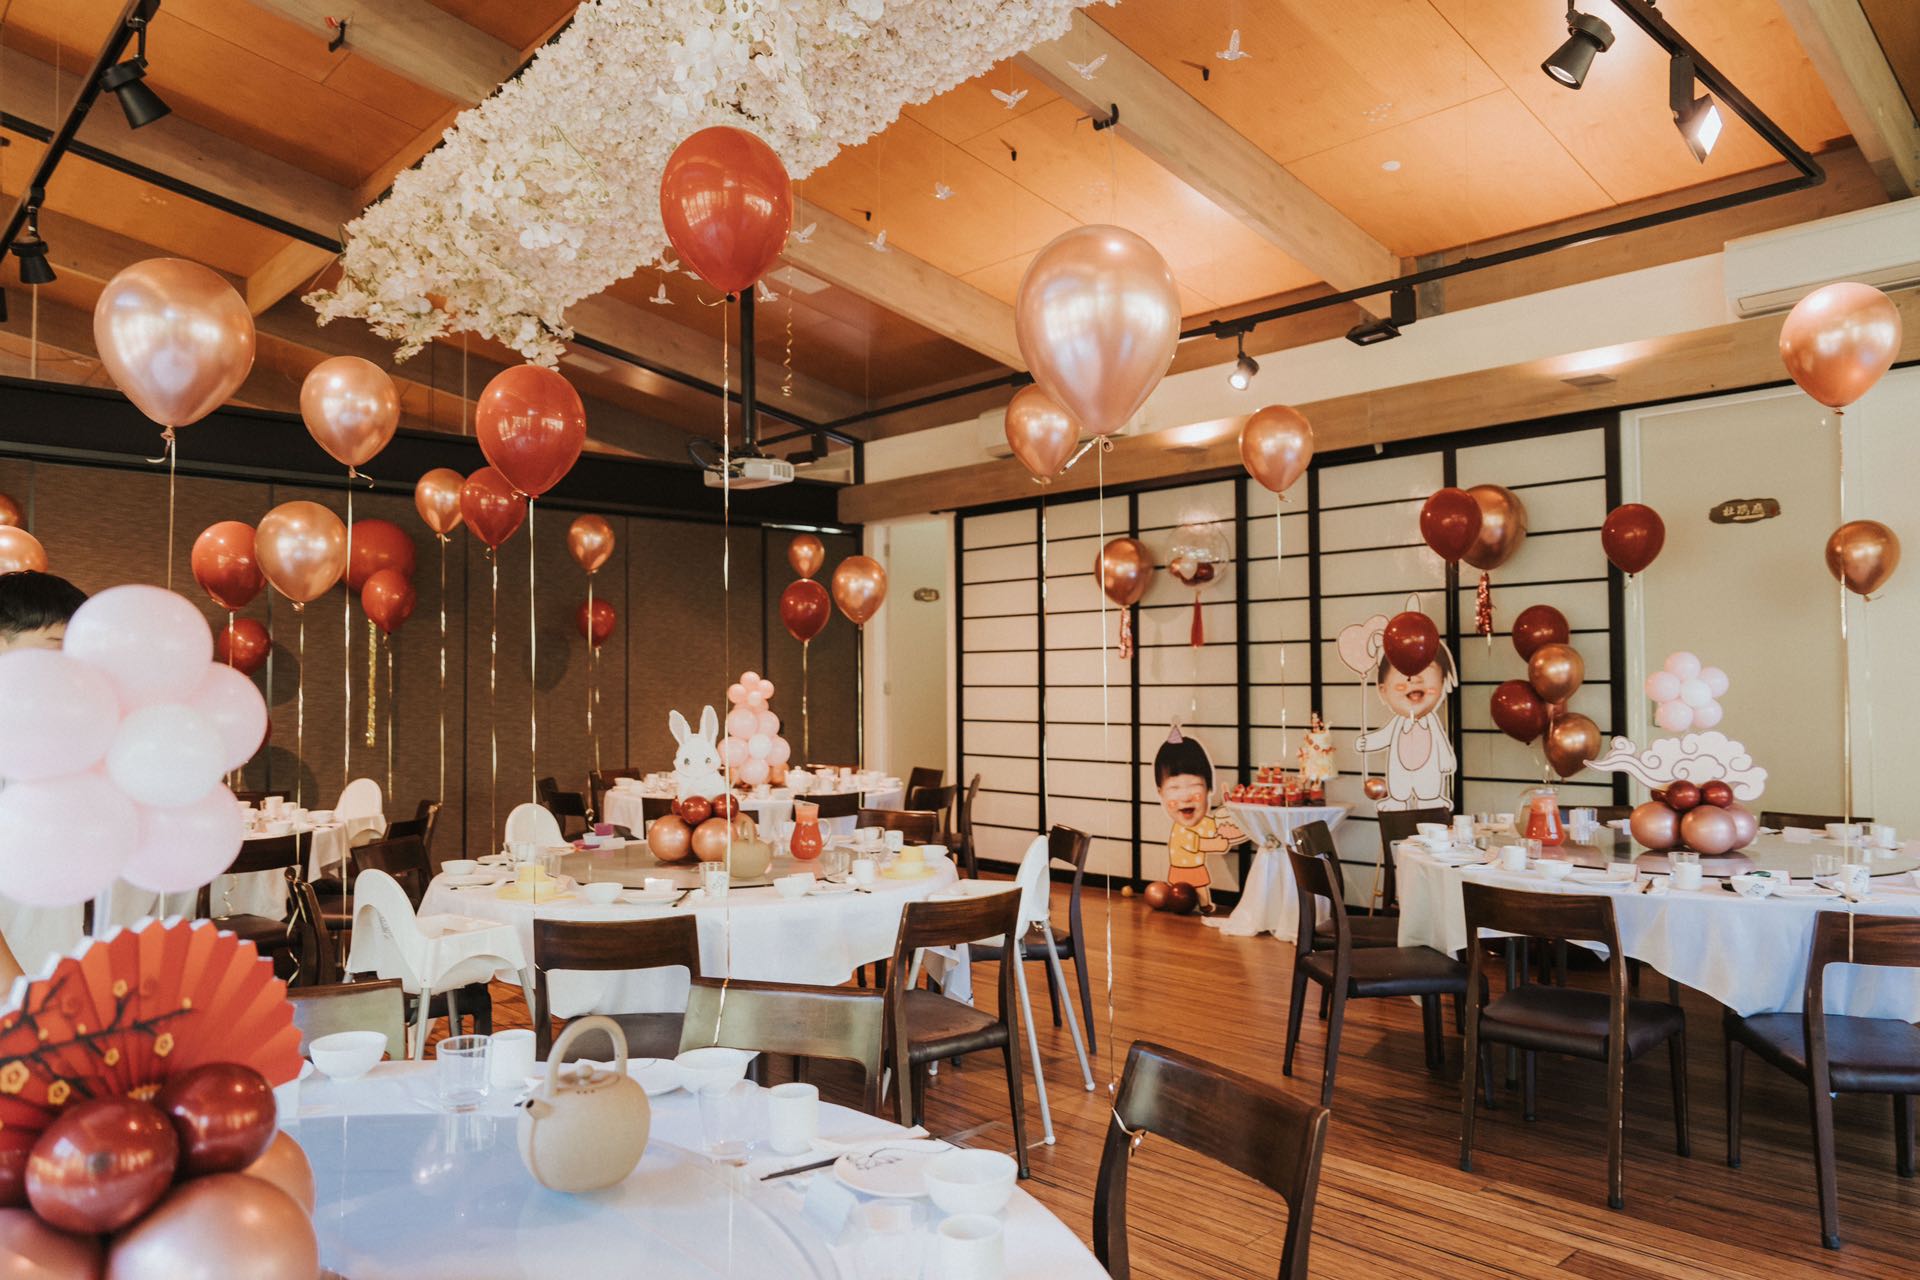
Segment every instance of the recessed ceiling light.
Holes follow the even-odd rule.
[[[1383,162],[1380,167],[1387,172],[1397,172],[1401,170],[1402,166],[1401,162],[1396,159],[1390,159]]]

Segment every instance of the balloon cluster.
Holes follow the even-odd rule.
[[[1584,681],[1584,659],[1569,642],[1571,631],[1565,616],[1552,606],[1536,605],[1523,610],[1513,623],[1512,638],[1517,653],[1528,665],[1528,679],[1506,681],[1496,687],[1490,698],[1490,713],[1496,727],[1524,744],[1541,738],[1548,765],[1563,778],[1573,776],[1604,750],[1600,727],[1588,716],[1567,710],[1567,703]]]
[[[297,1142],[276,1129],[274,1093],[261,1073],[238,1063],[214,1062],[195,1067],[169,1078],[149,1101],[127,1095],[90,1098],[67,1107],[41,1132],[27,1157],[21,1186],[10,1189],[31,1208],[0,1207],[0,1256],[11,1257],[22,1275],[148,1277],[222,1274],[244,1257],[246,1274],[265,1277],[310,1277],[318,1272],[318,1244],[311,1218],[315,1189],[311,1166]]]
[[[1730,688],[1729,676],[1718,667],[1704,666],[1696,655],[1687,651],[1678,651],[1667,656],[1662,668],[1648,676],[1644,686],[1646,695],[1656,703],[1655,722],[1662,730],[1677,733],[1715,728],[1723,718],[1723,710],[1718,701]]]
[[[569,552],[589,578],[588,598],[582,600],[575,614],[575,625],[593,650],[598,650],[613,633],[618,618],[613,605],[593,594],[591,579],[610,558],[615,546],[615,535],[611,524],[600,516],[588,514],[576,518],[568,529],[567,542]]]
[[[791,745],[780,734],[780,719],[767,706],[775,691],[774,683],[748,670],[726,692],[732,708],[725,718],[726,737],[718,744],[722,760],[736,785],[758,786],[769,782],[777,769],[782,777],[791,755]]]
[[[654,820],[647,828],[646,840],[651,851],[659,862],[670,864],[685,861],[690,854],[703,862],[720,861],[726,859],[730,841],[754,839],[755,830],[752,820],[741,815],[737,798],[730,793],[708,797],[692,796],[675,800],[670,813]]]
[[[36,907],[69,906],[98,896],[119,878],[156,893],[194,890],[224,871],[239,849],[243,833],[240,807],[220,776],[250,760],[265,736],[268,714],[259,690],[239,671],[213,662],[213,636],[199,610],[183,597],[154,586],[126,585],[100,592],[79,609],[68,624],[64,650],[18,650],[0,656],[0,701],[9,721],[0,738],[0,775],[9,781],[0,795],[0,879],[10,897]]]
[[[825,548],[820,539],[813,534],[803,533],[795,536],[789,543],[788,560],[798,578],[784,589],[779,601],[779,613],[783,625],[795,639],[805,645],[818,636],[830,620],[833,607],[827,590],[813,577],[824,564]]]
[[[1670,783],[1632,811],[1628,825],[1635,840],[1655,852],[1684,847],[1705,855],[1720,855],[1746,847],[1758,836],[1758,821],[1754,814],[1736,802],[1731,783],[1718,779],[1697,783],[1685,780]]]
[[[1186,883],[1171,883],[1163,881],[1155,881],[1147,884],[1142,895],[1151,910],[1181,915],[1190,914],[1198,906],[1198,894],[1194,886]]]

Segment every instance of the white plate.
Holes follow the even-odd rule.
[[[644,889],[628,889],[620,895],[620,901],[635,905],[651,905],[670,904],[684,891],[678,888],[648,890]]]
[[[850,882],[844,881],[817,880],[808,893],[815,895],[833,895],[853,892],[856,886]]]
[[[842,1155],[833,1166],[833,1174],[843,1185],[864,1194],[885,1198],[914,1198],[926,1195],[925,1170],[929,1162],[949,1148],[922,1147],[922,1143],[907,1138],[900,1146],[884,1146],[873,1150]]]
[[[496,885],[503,882],[503,877],[496,872],[481,871],[462,875],[448,874],[442,877],[444,884],[453,887],[472,887]]]
[[[628,1074],[638,1082],[648,1096],[657,1096],[679,1088],[682,1083],[680,1069],[671,1059],[629,1059]]]

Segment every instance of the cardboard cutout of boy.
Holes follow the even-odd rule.
[[[1389,796],[1377,802],[1377,809],[1406,810],[1443,806],[1452,808],[1452,779],[1458,764],[1440,709],[1458,681],[1450,650],[1442,642],[1433,662],[1412,677],[1399,672],[1383,655],[1376,671],[1377,693],[1392,715],[1386,724],[1357,738],[1356,750],[1363,754],[1384,750],[1389,754],[1384,773]]]
[[[1213,801],[1214,770],[1207,751],[1197,739],[1186,737],[1176,722],[1154,758],[1155,784],[1161,801],[1173,824],[1169,840],[1169,883],[1192,885],[1203,914],[1214,911],[1207,855],[1223,853],[1247,838],[1223,811],[1216,811]]]

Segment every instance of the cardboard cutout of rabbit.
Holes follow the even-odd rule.
[[[723,770],[721,753],[718,744],[719,721],[713,705],[703,707],[698,733],[694,732],[683,715],[677,710],[670,712],[669,724],[678,745],[675,758],[674,777],[677,799],[725,795],[730,788]]]
[[[1452,805],[1452,780],[1458,764],[1445,721],[1444,702],[1458,682],[1453,656],[1443,640],[1436,645],[1433,659],[1420,671],[1409,676],[1394,667],[1385,654],[1384,634],[1389,620],[1385,615],[1378,615],[1342,629],[1336,646],[1343,663],[1370,683],[1389,715],[1378,730],[1365,728],[1365,700],[1363,695],[1363,727],[1354,747],[1363,757],[1379,751],[1388,753],[1384,773],[1386,795],[1375,802],[1378,809],[1405,810]],[[1419,612],[1418,596],[1408,597],[1407,611]]]

